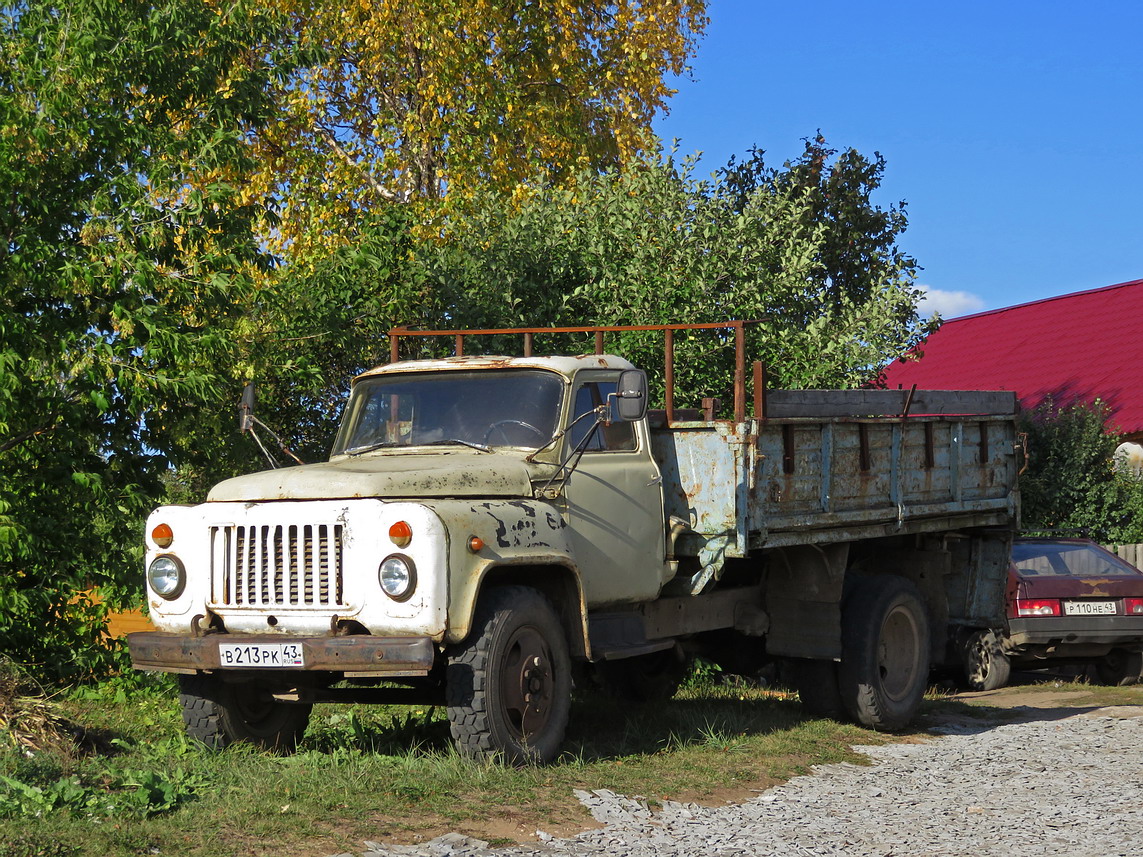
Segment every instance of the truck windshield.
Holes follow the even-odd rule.
[[[362,453],[377,448],[455,444],[480,448],[507,446],[538,448],[550,442],[555,429],[564,382],[558,374],[536,370],[485,370],[472,372],[450,371],[384,375],[364,379],[356,384],[331,455]]]

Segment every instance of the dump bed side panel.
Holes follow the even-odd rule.
[[[653,449],[662,469],[668,513],[686,521],[699,542],[716,537],[731,542],[725,556],[741,556],[753,548],[832,542],[917,532],[1012,524],[1017,510],[1015,487],[1020,460],[1014,421],[1015,403],[1013,394],[990,394],[990,399],[957,400],[957,393],[925,394],[927,406],[942,413],[888,417],[874,412],[867,391],[854,391],[851,402],[844,392],[824,391],[822,404],[807,391],[798,393],[799,401],[816,416],[785,416],[742,423],[676,423],[653,431]],[[984,403],[1000,412],[990,414],[955,414],[948,411]]]

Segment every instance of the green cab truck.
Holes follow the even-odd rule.
[[[596,354],[534,357],[531,344],[544,330],[522,330],[524,356],[463,356],[463,343],[477,331],[393,331],[391,362],[356,377],[328,461],[255,473],[219,483],[202,504],[159,507],[146,524],[146,572],[150,614],[157,630],[129,635],[135,668],[179,673],[181,705],[188,733],[215,748],[240,740],[285,750],[297,743],[315,702],[443,703],[457,747],[468,756],[517,763],[552,760],[561,749],[573,687],[593,675],[617,693],[634,700],[670,695],[688,658],[698,655],[746,676],[779,661],[810,711],[892,731],[915,717],[932,666],[960,664],[964,641],[977,631],[1004,626],[1003,591],[1018,508],[1017,475],[1022,460],[1012,392],[766,391],[755,367],[752,414],[749,410],[741,321],[723,325],[666,325],[666,408],[650,410],[646,374],[621,357],[604,353],[604,336],[619,328],[576,328],[596,333]],[[712,401],[694,412],[674,408],[672,336],[677,329],[718,328],[737,341],[733,418],[718,420]],[[455,334],[459,357],[399,361],[402,337]]]

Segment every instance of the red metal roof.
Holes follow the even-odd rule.
[[[1143,329],[1143,279],[948,320],[922,344],[920,360],[895,361],[884,370],[889,388],[948,389],[1015,390],[1024,408],[1033,408],[1050,395],[1058,405],[1101,399],[1111,407],[1110,424],[1129,434],[1143,432]]]

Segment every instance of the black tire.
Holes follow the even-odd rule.
[[[673,697],[686,677],[688,664],[686,657],[676,645],[671,648],[649,654],[612,661],[602,661],[596,665],[597,674],[605,692],[616,699],[637,703],[665,702]]]
[[[556,613],[546,598],[534,589],[521,586],[503,586],[485,593],[477,604],[472,632],[467,640],[449,651],[446,675],[446,702],[451,734],[459,751],[472,759],[498,759],[512,765],[550,762],[559,751],[567,724],[572,684],[567,640]]]
[[[268,689],[256,683],[228,683],[213,675],[180,675],[180,705],[187,734],[212,750],[220,750],[234,743],[248,743],[273,752],[282,753],[292,752],[306,729],[312,706],[307,704],[284,703],[273,700]]]
[[[1099,680],[1102,684],[1116,686],[1124,686],[1137,684],[1142,680],[1143,668],[1143,653],[1126,651],[1122,649],[1113,649],[1110,653],[1096,663],[1096,673]]]
[[[930,645],[930,632],[925,607],[915,586],[904,578],[887,575],[860,578],[843,606],[842,625],[843,656],[838,672],[840,693],[846,710],[857,723],[873,729],[890,731],[903,728],[914,718],[928,684]]]
[[[807,659],[790,659],[792,677],[804,710],[810,715],[841,720],[846,719],[847,713],[841,697],[838,674],[838,664],[831,660]]]
[[[978,691],[989,691],[1001,688],[1008,684],[1011,671],[1011,661],[1002,649],[1001,641],[993,631],[985,629],[972,633],[966,641],[963,650],[963,660],[966,682],[971,689]]]

